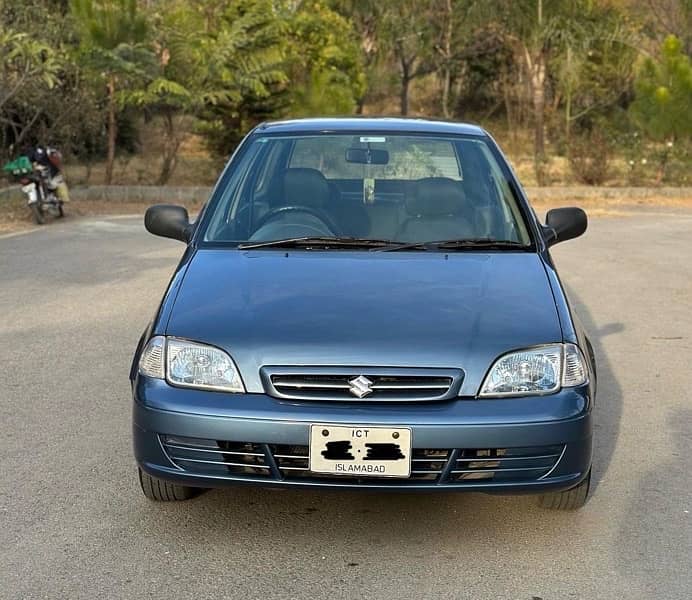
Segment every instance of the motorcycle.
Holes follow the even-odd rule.
[[[28,200],[27,204],[31,211],[36,224],[45,224],[45,215],[50,215],[61,219],[64,215],[63,202],[57,191],[59,186],[65,184],[61,173],[51,177],[51,169],[47,166],[31,162],[27,156],[21,156],[16,160],[6,164],[3,168],[5,172],[22,185],[22,190],[27,196]]]

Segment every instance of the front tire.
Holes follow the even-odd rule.
[[[39,202],[32,202],[30,206],[32,213],[33,218],[36,224],[41,225],[45,222],[44,214]]]
[[[543,508],[555,510],[576,510],[584,506],[587,500],[590,487],[591,473],[591,468],[582,482],[573,488],[562,492],[554,492],[543,494],[539,497],[539,506]]]
[[[199,494],[201,490],[197,488],[175,484],[170,482],[153,477],[138,468],[139,474],[139,481],[143,494],[150,500],[160,502],[167,502],[182,501],[190,499]]]

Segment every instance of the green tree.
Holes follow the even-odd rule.
[[[578,131],[590,130],[595,127],[602,128],[603,122],[614,122],[618,119],[612,112],[620,110],[620,106],[627,103],[631,93],[636,61],[638,56],[637,42],[640,37],[638,27],[622,11],[611,5],[592,3],[587,5],[571,35],[566,37],[557,49],[550,66],[555,88],[555,106],[561,104],[563,109],[564,137],[568,153],[570,148],[571,129],[576,125]]]
[[[386,5],[378,0],[330,0],[330,6],[350,23],[359,42],[364,81],[360,94],[356,99],[356,113],[363,114],[366,102],[372,94],[373,84],[379,77],[378,68],[383,57],[381,50],[382,40],[381,26],[383,15],[386,10]]]
[[[536,179],[539,185],[545,184],[545,113],[548,77],[548,64],[552,52],[563,36],[571,34],[571,26],[574,22],[573,18],[582,7],[567,0],[555,0],[548,2],[541,0],[503,0],[500,6],[502,23],[505,37],[514,49],[518,62],[523,68],[528,83],[527,88],[533,111],[534,149],[534,164]]]
[[[398,0],[397,2],[389,3],[381,21],[381,28],[383,44],[394,60],[399,72],[399,106],[401,115],[407,115],[409,111],[411,82],[434,71],[434,57],[433,41],[435,37],[435,30],[433,24],[434,5],[432,0]]]
[[[639,126],[653,139],[659,141],[669,141],[692,136],[692,66],[689,57],[682,52],[682,43],[677,37],[670,35],[663,44],[659,61],[649,57],[644,60],[635,83],[635,100],[630,109],[631,114]]]
[[[33,39],[26,33],[6,29],[0,32],[0,124],[12,131],[11,146],[16,147],[24,141],[32,127],[42,114],[42,106],[30,107],[30,116],[21,110],[32,96],[36,97],[44,90],[52,90],[59,83],[59,73],[62,66],[61,56],[50,47]]]
[[[210,149],[222,156],[227,156],[247,131],[259,121],[277,114],[287,106],[285,61],[286,23],[278,17],[276,4],[270,0],[239,0],[229,3],[224,0],[207,0],[191,3],[189,18],[200,25],[194,30],[198,31],[200,68],[204,75],[201,85],[204,102],[198,116],[201,121],[200,130],[206,136]]]
[[[635,4],[641,13],[641,17],[645,24],[653,30],[660,41],[664,41],[667,36],[672,35],[679,39],[682,43],[683,52],[692,57],[692,0],[643,0],[638,0]]]
[[[542,186],[546,180],[545,171],[546,159],[545,142],[546,114],[554,81],[558,80],[564,94],[568,124],[603,104],[612,104],[622,92],[622,85],[613,86],[614,80],[607,80],[614,70],[604,70],[605,58],[622,41],[617,20],[621,15],[609,17],[609,6],[592,0],[503,0],[496,5],[505,40],[513,48],[516,62],[520,65],[525,76],[528,102],[531,106],[534,143],[534,166],[537,182]],[[580,90],[582,103],[578,116],[574,116],[573,105]],[[561,101],[559,91],[553,95],[553,107]]]
[[[106,184],[112,183],[116,146],[118,112],[126,97],[119,91],[127,91],[128,86],[148,78],[155,64],[153,54],[145,44],[147,35],[147,22],[138,8],[137,0],[71,0],[71,11],[80,32],[81,59],[105,81],[108,105],[107,112],[107,147]]]
[[[198,14],[193,12],[186,1],[174,0],[152,7],[149,13],[152,44],[156,57],[157,68],[153,78],[142,87],[129,92],[127,99],[128,103],[143,108],[149,113],[160,117],[163,125],[163,145],[161,169],[155,184],[166,185],[176,168],[179,148],[183,140],[183,133],[179,129],[179,122],[185,114],[194,114],[204,103],[203,83],[204,73],[202,46],[197,28],[202,25]]]
[[[66,156],[77,154],[83,158],[98,154],[105,148],[102,117],[102,95],[84,78],[72,52],[75,42],[74,28],[63,0],[24,0],[20,3],[0,1],[0,28],[2,65],[0,87],[4,98],[0,112],[0,154],[20,152],[24,145],[40,141],[60,147]]]
[[[635,99],[630,108],[630,113],[634,121],[651,139],[665,144],[661,157],[657,179],[659,183],[664,177],[670,148],[679,141],[689,145],[692,134],[692,67],[689,55],[684,54],[681,40],[671,34],[664,40],[659,60],[649,57],[644,60],[635,83]]]
[[[290,112],[292,116],[304,116],[350,114],[363,94],[366,82],[356,35],[349,21],[329,8],[321,0],[310,0],[300,4],[294,12],[287,12],[288,37],[286,69],[289,80]]]
[[[430,17],[433,28],[433,43],[434,53],[432,59],[434,71],[441,85],[440,108],[442,115],[446,118],[451,118],[455,102],[454,85],[458,82],[473,61],[484,55],[497,55],[499,46],[497,36],[489,22],[484,16],[481,6],[482,0],[435,0]],[[493,74],[493,79],[497,79],[498,73],[496,70]]]

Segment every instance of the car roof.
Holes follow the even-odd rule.
[[[417,118],[387,117],[345,117],[343,118],[310,118],[265,122],[258,126],[256,130],[266,133],[322,133],[338,131],[358,131],[399,133],[404,132],[430,134],[458,134],[482,136],[487,134],[480,126],[465,123]]]

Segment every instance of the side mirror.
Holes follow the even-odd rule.
[[[192,231],[192,227],[189,221],[189,216],[187,210],[181,206],[165,204],[157,204],[149,207],[146,211],[144,219],[145,228],[152,234],[182,241],[187,243],[190,239]]]
[[[587,215],[581,208],[573,207],[566,207],[549,210],[546,216],[546,225],[544,228],[544,238],[548,246],[564,241],[578,237],[586,231],[588,223]]]

